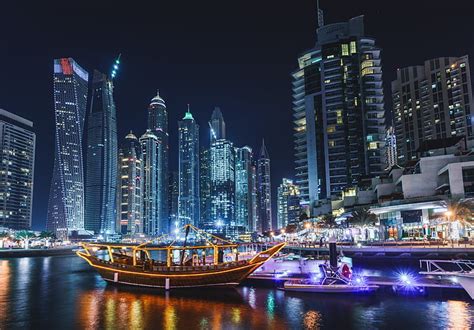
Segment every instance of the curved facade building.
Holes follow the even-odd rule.
[[[116,110],[113,95],[113,82],[104,74],[94,71],[90,92],[90,105],[87,123],[87,145],[86,168],[85,203],[85,229],[98,234],[115,234],[116,222],[117,180],[117,154],[118,150],[117,141],[117,133]]]
[[[54,232],[58,238],[66,238],[73,231],[84,230],[84,185],[82,144],[83,140],[84,121],[86,110],[88,87],[88,73],[83,69],[71,58],[54,59],[53,89],[55,116],[55,159],[48,206],[47,229]]]

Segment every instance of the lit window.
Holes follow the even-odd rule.
[[[335,132],[335,125],[329,125],[327,128],[327,133],[331,133]]]
[[[348,56],[349,54],[349,48],[347,44],[342,44],[341,47],[342,52],[342,56]]]
[[[362,77],[369,74],[373,74],[374,72],[373,68],[366,68],[362,70],[361,75]]]
[[[334,58],[334,55],[329,55],[328,54],[327,59],[331,59]]]
[[[328,143],[330,147],[334,147],[336,144],[334,140],[329,140]]]
[[[337,116],[337,124],[343,124],[342,112],[341,110],[337,110],[336,112]]]
[[[378,149],[378,143],[376,142],[370,142],[369,145],[369,150],[373,150]]]
[[[356,53],[356,43],[355,41],[351,41],[350,44],[350,53],[352,54]]]

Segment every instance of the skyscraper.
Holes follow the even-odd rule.
[[[225,123],[220,108],[215,108],[209,123],[211,132],[210,160],[209,164],[210,168],[210,196],[211,200],[210,207],[210,217],[209,222],[213,223],[214,227],[218,230],[222,230],[235,225],[234,217],[235,207],[235,152],[232,142],[225,139]]]
[[[87,101],[88,87],[88,73],[83,69],[71,58],[54,59],[53,90],[55,113],[55,159],[48,205],[47,229],[54,232],[58,238],[65,238],[73,231],[84,230],[84,187],[83,164],[83,153],[82,149],[84,122]]]
[[[469,140],[473,140],[473,117],[470,109],[473,100],[468,55],[457,58],[453,57],[437,58],[425,61],[423,66],[412,66],[397,70],[397,79],[392,82],[392,91],[394,122],[397,141],[397,151],[398,161],[401,165],[410,160],[417,158],[417,150],[424,140],[438,139],[465,136]]]
[[[210,127],[210,138],[211,144],[217,140],[227,139],[226,138],[226,128],[222,113],[219,107],[215,107],[212,114],[211,119],[209,123]]]
[[[390,168],[397,164],[397,148],[396,137],[395,132],[393,126],[389,126],[391,127],[387,128],[386,135],[386,156],[387,158],[386,163],[388,168]]]
[[[258,218],[257,227],[257,231],[264,232],[272,230],[274,226],[272,219],[272,207],[270,169],[270,158],[264,142],[263,140],[259,156],[257,160],[257,208]]]
[[[18,230],[31,228],[32,214],[33,190],[36,134],[33,131],[33,123],[30,121],[0,108],[0,148],[1,152],[0,161],[0,227],[12,228]]]
[[[178,122],[179,130],[179,181],[178,214],[180,224],[183,225],[187,224],[198,225],[200,221],[199,169],[199,128],[188,108],[183,120]]]
[[[117,231],[122,234],[127,235],[131,235],[143,233],[143,223],[142,210],[143,206],[142,163],[141,147],[138,139],[131,131],[125,138],[125,140],[121,147],[119,152],[118,199],[118,226]]]
[[[211,193],[210,170],[210,148],[202,148],[200,152],[200,211],[200,218],[201,216],[200,227],[206,229],[212,228],[213,224],[211,217]]]
[[[293,181],[283,177],[282,182],[278,188],[277,199],[277,228],[283,228],[290,224],[296,224],[299,222],[300,210],[299,188],[293,183]]]
[[[179,228],[178,213],[178,208],[179,186],[179,173],[176,171],[169,171],[169,183],[168,196],[169,214],[170,232],[175,232]]]
[[[168,113],[164,99],[160,96],[158,91],[156,96],[152,99],[148,109],[148,128],[157,138],[157,140],[160,145],[157,164],[158,166],[154,169],[157,173],[158,179],[160,183],[158,186],[155,197],[158,201],[158,211],[159,221],[161,222],[160,227],[164,232],[168,232],[169,228],[168,191],[168,183],[169,175],[168,171],[169,165],[169,145],[168,122]]]
[[[163,228],[168,222],[160,221],[160,204],[161,200],[158,197],[158,191],[162,184],[161,179],[160,172],[156,170],[160,163],[161,145],[156,135],[151,130],[147,130],[139,139],[142,151],[143,173],[142,177],[143,183],[143,225],[144,233],[152,236],[161,234],[169,228]]]
[[[89,112],[87,120],[87,141],[85,199],[85,229],[98,234],[114,234],[116,229],[117,193],[117,168],[118,164],[116,108],[113,96],[113,82],[106,75],[96,70],[93,75],[90,91]]]
[[[247,146],[240,148],[236,148],[235,181],[235,219],[236,225],[245,227],[247,231],[253,231],[256,223],[256,192],[255,171],[255,167],[253,163],[252,149]]]
[[[312,211],[320,200],[327,200],[333,195],[340,195],[344,188],[357,185],[361,177],[381,174],[385,168],[385,153],[384,98],[382,84],[381,51],[377,46],[374,39],[366,36],[364,32],[363,15],[351,19],[347,22],[326,25],[317,28],[317,41],[315,47],[301,55],[298,60],[299,67],[293,74],[293,106],[296,183],[300,190],[303,203]]]

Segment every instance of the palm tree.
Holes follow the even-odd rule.
[[[446,205],[447,210],[446,214],[448,223],[449,223],[448,227],[448,231],[451,232],[451,225],[456,222],[458,222],[464,226],[469,226],[474,224],[473,217],[473,211],[474,205],[471,200],[453,199],[448,201],[445,205]]]
[[[335,217],[331,214],[327,214],[322,217],[322,221],[318,223],[319,226],[323,228],[337,228],[338,226],[338,225],[335,220]]]
[[[348,218],[348,220],[349,224],[350,224],[362,227],[367,226],[374,226],[377,221],[377,216],[371,212],[368,208],[362,208],[360,209],[354,210],[352,213],[352,217]]]
[[[34,233],[30,231],[24,230],[23,230],[16,233],[16,238],[24,243],[24,248],[27,249],[29,248],[29,243],[32,238],[36,237]]]
[[[51,240],[56,239],[55,233],[47,231],[42,231],[39,236],[39,238],[44,239],[46,243],[50,244],[49,243]]]

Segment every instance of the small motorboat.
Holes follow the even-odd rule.
[[[376,285],[370,285],[366,283],[363,278],[358,277],[353,281],[351,267],[345,263],[338,267],[335,243],[331,243],[330,246],[330,265],[326,264],[319,265],[320,273],[312,279],[294,280],[289,280],[284,283],[283,290],[287,291],[300,292],[325,293],[373,293],[380,287]]]

